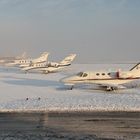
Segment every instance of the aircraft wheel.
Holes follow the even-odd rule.
[[[113,91],[116,90],[112,87],[107,87],[107,91]]]
[[[71,85],[70,90],[73,90],[74,87],[72,86]]]

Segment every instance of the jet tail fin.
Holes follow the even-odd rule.
[[[48,59],[49,53],[47,52],[45,52],[42,54],[41,55],[39,58],[35,59],[31,62],[36,63],[46,62]]]
[[[130,71],[135,71],[140,70],[140,63],[137,63],[135,66],[130,69]]]
[[[17,56],[16,59],[25,59],[27,57],[27,53],[26,52],[22,52],[24,53],[20,56]]]
[[[60,63],[60,65],[70,65],[73,60],[75,59],[76,55],[77,54],[70,54],[70,55],[63,59]]]
[[[24,60],[27,56],[27,54],[28,53],[24,52],[23,53],[21,56],[21,58],[24,58]]]

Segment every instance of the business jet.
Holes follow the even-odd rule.
[[[139,63],[136,65],[128,71],[123,71],[119,69],[120,70],[113,72],[115,71],[109,72],[111,71],[95,71],[79,72],[78,74],[66,77],[60,80],[62,82],[66,85],[69,85],[71,90],[72,90],[75,85],[78,84],[93,84],[100,87],[102,89],[107,91],[111,91],[120,89],[124,89],[127,88],[127,84],[132,82],[137,79],[140,79],[140,63]]]
[[[71,65],[72,61],[75,59],[76,55],[77,54],[71,54],[65,58],[60,62],[59,63],[55,62],[49,62],[39,63],[35,63],[27,67],[22,68],[22,70],[27,71],[33,70],[40,71],[41,71],[46,74],[49,73],[57,72],[57,71],[61,70],[70,65]]]
[[[29,59],[20,59],[16,60],[12,63],[9,63],[6,65],[11,66],[17,66],[21,68],[27,67],[31,65],[36,64],[42,63],[47,61],[49,53],[47,52],[45,52],[41,54],[41,56],[35,59],[27,58]]]
[[[0,57],[0,64],[3,64],[14,63],[15,60],[25,59],[27,56],[26,57],[26,53],[25,51],[22,55],[18,56],[15,56],[11,57],[13,56]]]

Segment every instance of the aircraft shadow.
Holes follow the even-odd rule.
[[[49,87],[54,87],[62,85],[60,82],[51,80],[46,80],[32,79],[28,79],[24,78],[26,79],[23,78],[22,79],[12,80],[4,80],[3,82],[7,83],[8,84],[14,85],[25,86],[29,86],[42,87],[46,87],[51,86]]]
[[[71,87],[72,86],[61,85],[55,89],[63,91],[64,90],[71,90],[69,91],[78,90],[86,92],[91,93],[95,94],[93,93],[97,94],[95,93],[106,94],[129,94],[127,93],[132,94],[137,93],[137,89],[140,89],[138,87],[136,88],[131,88],[116,90],[112,91],[108,91],[104,89],[102,89],[99,87],[87,85],[82,85],[74,86],[72,90]]]
[[[0,67],[0,72],[9,73],[21,73],[20,69],[15,67]]]

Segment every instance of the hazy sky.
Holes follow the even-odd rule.
[[[31,56],[38,56],[41,52],[46,51],[50,51],[50,60],[60,59],[70,53],[77,53],[76,63],[83,63],[101,61],[140,61],[140,0],[0,0],[0,56],[9,55],[16,55],[21,54],[24,50]]]

